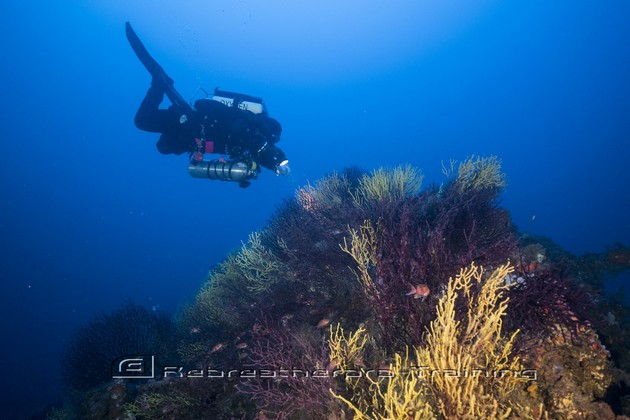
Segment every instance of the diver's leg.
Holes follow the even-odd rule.
[[[141,130],[150,132],[161,133],[165,131],[169,124],[168,118],[166,118],[168,111],[159,109],[159,106],[163,100],[164,96],[164,90],[160,83],[152,83],[139,108],[135,116],[134,123]]]

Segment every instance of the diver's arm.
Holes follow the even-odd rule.
[[[281,149],[274,145],[267,145],[260,153],[259,151],[257,162],[262,166],[275,172],[279,175],[284,175],[288,174],[288,168],[287,164],[288,160],[285,154]],[[282,173],[277,172],[280,166],[284,167],[287,171]]]

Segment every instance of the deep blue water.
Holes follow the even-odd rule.
[[[193,296],[209,270],[254,230],[262,228],[278,204],[298,187],[333,170],[355,165],[368,169],[407,162],[423,169],[429,182],[442,182],[440,161],[492,154],[501,157],[509,183],[502,202],[522,231],[548,236],[573,253],[600,252],[615,243],[630,244],[630,25],[630,4],[626,1],[500,1],[462,2],[451,1],[333,2],[241,2],[81,1],[7,0],[0,6],[2,42],[0,152],[1,330],[3,335],[0,367],[5,385],[0,397],[3,419],[28,415],[61,397],[59,354],[72,331],[98,313],[113,310],[129,300],[170,313]],[[281,146],[291,159],[292,176],[280,179],[267,171],[248,189],[188,177],[186,156],[160,156],[154,146],[158,136],[136,130],[132,118],[151,80],[129,47],[124,35],[124,21],[129,19],[149,50],[175,80],[177,89],[187,98],[200,86],[238,91],[264,97],[271,114],[284,125]],[[628,281],[625,276],[609,288]]]

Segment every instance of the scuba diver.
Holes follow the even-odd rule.
[[[126,26],[127,37],[135,53],[152,75],[151,85],[135,116],[134,123],[140,130],[161,134],[156,146],[161,154],[179,154],[188,153],[190,157],[189,172],[192,177],[215,179],[238,182],[241,187],[249,187],[251,179],[255,179],[261,171],[260,166],[270,169],[277,175],[288,175],[290,170],[285,153],[275,145],[280,140],[281,126],[279,122],[268,115],[262,99],[247,95],[223,91],[215,89],[214,96],[196,100],[192,108],[173,87],[174,82],[148,53],[127,21]],[[228,159],[221,158],[208,161],[203,159],[205,153],[225,155]],[[166,94],[172,104],[167,110],[159,108]]]
[[[278,175],[287,175],[290,171],[285,153],[276,146],[281,134],[281,126],[278,121],[270,117],[264,109],[259,114],[241,108],[244,102],[251,104],[261,104],[257,98],[215,90],[214,99],[204,98],[196,101],[192,110],[181,109],[176,105],[172,105],[167,109],[159,109],[165,93],[165,81],[153,78],[152,83],[136,114],[134,122],[139,129],[161,134],[156,146],[161,154],[178,154],[189,153],[191,157],[191,176],[195,166],[202,164],[204,153],[227,155],[232,161],[246,164],[252,172],[252,176],[260,172],[259,165],[273,171]],[[226,164],[229,162],[219,160],[218,163]],[[229,99],[221,102],[215,98]],[[249,186],[245,181],[241,186]],[[224,102],[232,103],[230,107]]]

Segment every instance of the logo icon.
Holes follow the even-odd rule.
[[[143,355],[145,356],[128,356],[117,359],[112,363],[112,378],[131,379],[154,379],[155,357],[151,355],[151,356]]]

